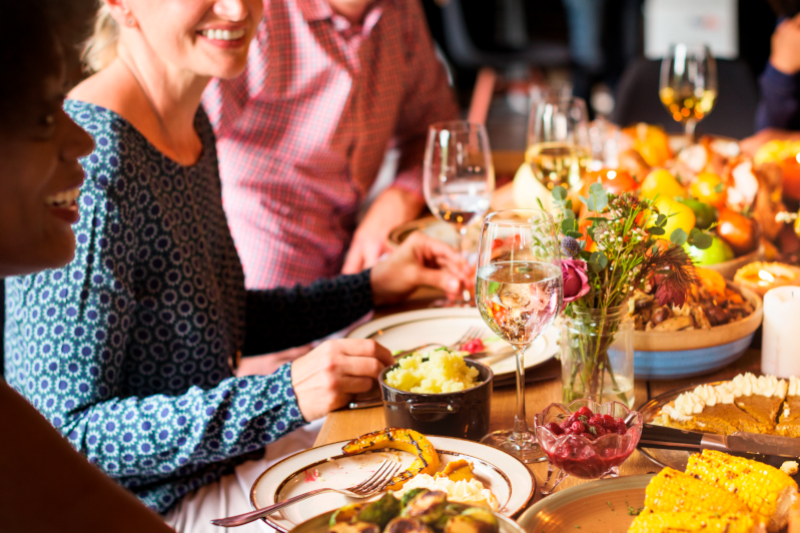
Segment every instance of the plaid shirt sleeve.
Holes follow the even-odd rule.
[[[404,102],[399,113],[394,141],[401,154],[396,178],[392,186],[414,194],[422,201],[422,163],[426,146],[428,126],[435,122],[458,119],[459,110],[444,67],[436,54],[419,0],[409,0],[403,3],[407,6],[405,40],[407,44],[408,56],[414,78],[408,83]]]

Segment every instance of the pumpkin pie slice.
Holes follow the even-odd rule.
[[[663,408],[659,422],[663,425],[684,430],[728,435],[738,431],[744,431],[754,433],[763,433],[773,428],[774,424],[765,424],[744,411],[735,404],[733,394],[727,389],[705,385],[701,385],[691,392],[683,393],[673,402]]]
[[[800,437],[800,380],[792,376],[789,381],[789,393],[786,398],[776,426],[775,431],[778,435],[792,437]]]
[[[727,385],[735,397],[735,403],[738,407],[758,421],[762,425],[760,433],[773,433],[777,419],[782,407],[788,391],[787,381],[779,379],[774,376],[761,376],[756,378],[752,373],[738,375]]]

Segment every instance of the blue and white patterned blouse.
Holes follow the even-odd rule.
[[[149,143],[130,123],[109,109],[69,99],[64,108],[96,141],[95,151],[81,161],[87,175],[80,199],[80,222],[74,226],[78,244],[74,261],[64,268],[6,280],[5,377],[87,457],[158,512],[165,512],[188,492],[231,472],[238,463],[262,454],[264,446],[304,423],[292,387],[288,363],[271,376],[233,377],[227,361],[240,349],[245,355],[271,352],[306,343],[347,326],[370,310],[372,301],[368,272],[289,289],[245,291],[241,266],[222,209],[214,135],[204,112],[200,109],[194,122],[204,147],[198,163],[184,170]]]

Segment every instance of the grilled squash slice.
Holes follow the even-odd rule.
[[[439,457],[432,444],[421,434],[415,431],[406,429],[387,428],[380,431],[364,435],[346,444],[342,449],[343,453],[347,455],[356,455],[364,452],[388,448],[399,450],[414,454],[416,458],[407,470],[400,472],[391,480],[390,485],[386,490],[399,491],[405,483],[418,474],[423,473],[433,475],[439,468]]]

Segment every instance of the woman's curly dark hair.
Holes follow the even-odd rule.
[[[0,131],[11,132],[29,119],[37,100],[43,93],[42,89],[45,78],[58,73],[65,67],[72,84],[78,81],[80,74],[78,45],[85,37],[97,8],[97,0],[12,0],[0,2],[0,70],[4,78],[0,84]]]

